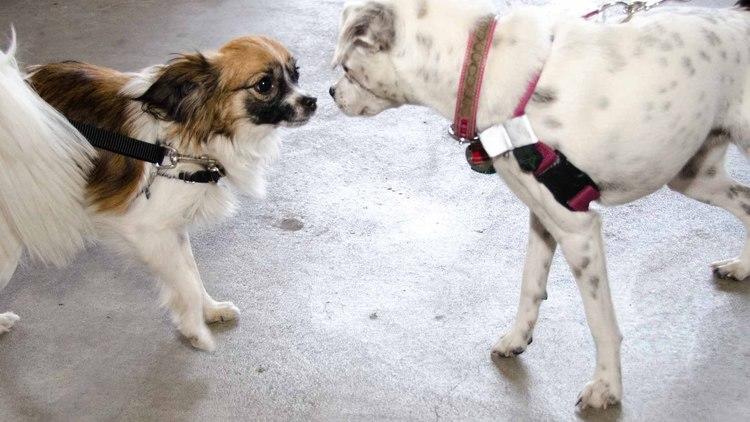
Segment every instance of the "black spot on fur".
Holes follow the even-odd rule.
[[[599,287],[600,279],[598,276],[592,276],[589,280],[589,282],[595,290],[596,289]]]
[[[418,3],[417,13],[417,17],[418,19],[422,19],[426,17],[428,13],[428,8],[426,0],[423,0]]]
[[[416,40],[418,44],[422,47],[427,50],[431,49],[433,45],[433,40],[430,36],[420,33],[419,32],[416,36]]]
[[[553,117],[547,117],[543,122],[545,126],[551,129],[558,129],[562,127],[562,123],[560,121]]]
[[[736,5],[743,8],[748,9],[750,10],[750,0],[739,0]]]
[[[355,15],[347,21],[345,26],[342,31],[342,42],[351,44],[355,44],[359,40],[366,38],[373,43],[369,46],[377,51],[387,51],[391,49],[395,40],[396,35],[395,30],[395,14],[389,6],[374,2],[368,2],[354,11]]]
[[[672,37],[676,46],[679,47],[684,47],[684,41],[681,35],[680,34],[675,32],[675,33],[672,34]]]
[[[690,76],[691,76],[695,75],[696,71],[691,58],[690,58],[686,56],[684,58],[683,56],[682,64]]]
[[[742,196],[746,199],[750,199],[750,188],[747,187],[742,185],[737,184],[737,185],[732,186],[729,188],[730,198],[734,199],[740,196]]]
[[[532,97],[532,102],[537,104],[544,105],[548,105],[557,101],[557,95],[554,89],[548,88],[538,88],[534,93]]]
[[[598,185],[601,190],[604,191],[612,192],[625,191],[628,189],[627,188],[624,184],[615,182],[599,182]]]
[[[721,38],[716,34],[717,33],[706,28],[702,29],[703,34],[707,41],[710,45],[715,47],[722,43]]]
[[[731,138],[731,134],[728,129],[719,127],[715,128],[714,128],[710,131],[708,136],[712,138],[718,138],[716,137],[725,138]]]

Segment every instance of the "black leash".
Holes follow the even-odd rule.
[[[163,170],[175,168],[179,162],[189,162],[204,165],[206,170],[191,172],[180,172],[176,177],[166,176],[191,183],[216,183],[226,174],[223,168],[217,161],[204,157],[196,157],[181,155],[174,148],[142,141],[117,133],[105,130],[88,124],[70,121],[72,125],[85,137],[92,146],[117,154],[156,165],[157,169]],[[168,163],[164,164],[165,158],[168,159]]]

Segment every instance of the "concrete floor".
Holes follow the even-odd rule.
[[[3,0],[0,4],[0,29],[14,23],[19,33],[22,60],[28,64],[72,58],[129,70],[164,61],[171,52],[216,47],[237,34],[266,33],[278,37],[300,56],[303,86],[321,97],[319,117],[307,127],[285,133],[284,157],[272,172],[267,200],[246,199],[236,219],[194,234],[195,253],[208,289],[219,299],[233,299],[244,313],[238,324],[214,327],[220,349],[213,355],[194,351],[180,338],[159,306],[154,282],[138,265],[125,266],[109,253],[93,249],[63,271],[26,265],[0,295],[0,311],[15,310],[23,319],[10,334],[0,337],[0,420],[440,420],[534,420],[737,421],[750,419],[750,283],[713,281],[707,263],[736,255],[744,238],[740,224],[727,214],[665,191],[633,204],[603,211],[614,299],[623,334],[624,405],[599,413],[574,411],[575,397],[592,372],[594,350],[576,288],[565,264],[557,257],[533,346],[517,360],[491,361],[490,348],[514,317],[526,235],[527,211],[497,179],[469,172],[461,148],[444,136],[446,121],[421,108],[400,109],[371,120],[343,118],[325,94],[333,73],[329,66],[341,1],[117,0]],[[729,163],[735,177],[749,183],[748,162],[732,150]],[[500,11],[515,2],[497,1]]]

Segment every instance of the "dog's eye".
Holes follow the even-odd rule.
[[[350,70],[346,65],[342,65],[342,70],[343,68],[344,72],[348,74]]]
[[[273,87],[273,79],[269,76],[264,76],[253,88],[260,94],[264,95],[269,93]]]

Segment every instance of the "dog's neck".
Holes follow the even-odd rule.
[[[477,118],[478,129],[482,130],[509,119],[526,89],[530,78],[541,70],[550,50],[553,27],[551,22],[532,10],[522,10],[500,18],[488,58]],[[406,56],[412,58],[394,59],[395,64],[410,92],[404,93],[410,102],[432,108],[448,119],[453,118],[467,41],[477,22],[476,15],[463,19],[457,18],[449,25],[436,25],[432,22],[419,23],[404,35],[412,37],[415,50],[411,56],[408,51]]]

